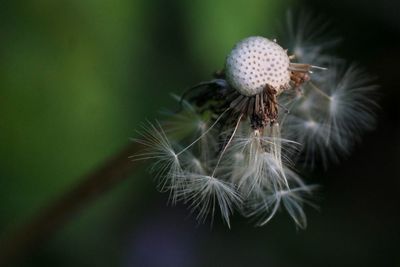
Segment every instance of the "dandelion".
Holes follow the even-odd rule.
[[[363,131],[372,128],[374,119],[374,86],[368,76],[353,65],[347,67],[323,52],[337,41],[321,41],[318,34],[322,30],[305,18],[296,25],[289,18],[288,29],[289,51],[283,48],[278,41],[259,36],[248,37],[238,42],[227,56],[224,70],[217,73],[214,79],[199,84],[184,93],[178,100],[181,107],[179,111],[171,114],[163,124],[150,124],[141,131],[141,137],[134,140],[146,146],[143,153],[133,156],[134,160],[153,159],[151,170],[158,182],[160,191],[169,191],[172,204],[182,200],[196,213],[198,221],[203,222],[209,217],[213,220],[217,210],[225,223],[230,227],[230,217],[235,211],[254,219],[257,225],[262,226],[269,222],[279,210],[285,209],[299,228],[306,228],[307,222],[303,208],[305,204],[315,206],[309,201],[317,186],[304,183],[296,171],[298,165],[314,166],[319,158],[325,165],[330,160],[347,153]]]

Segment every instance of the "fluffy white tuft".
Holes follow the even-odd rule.
[[[284,33],[281,43],[288,48],[289,52],[293,54],[298,62],[306,63],[318,66],[324,66],[333,59],[327,52],[331,48],[340,42],[340,38],[332,38],[329,29],[329,24],[324,17],[311,13],[304,11],[294,14],[288,10],[286,17],[286,23],[282,32]]]
[[[183,186],[184,182],[182,178],[183,169],[182,168],[182,162],[179,155],[169,140],[159,122],[155,125],[151,123],[142,127],[143,128],[142,132],[139,132],[141,138],[135,138],[134,141],[143,145],[144,147],[144,151],[131,157],[134,160],[152,160],[153,162],[149,171],[153,173],[158,181],[158,187],[161,192],[170,191],[170,198],[173,204],[177,199],[177,191]]]
[[[179,191],[179,196],[186,202],[190,202],[191,209],[198,212],[197,219],[202,222],[204,222],[209,214],[213,220],[216,208],[219,208],[222,217],[226,224],[230,227],[230,215],[232,214],[234,207],[240,206],[242,201],[240,196],[233,185],[233,184],[226,182],[211,176],[198,174],[199,173],[185,173],[184,177],[187,181],[186,186]]]
[[[340,65],[335,64],[329,67],[329,72],[324,73],[324,78],[325,82],[320,84],[311,82],[305,86],[303,95],[295,100],[290,112],[290,116],[286,117],[283,127],[284,130],[283,135],[287,138],[298,142],[303,145],[304,155],[306,164],[315,165],[316,161],[321,161],[326,166],[329,159],[335,160],[340,156],[348,153],[355,142],[359,139],[362,132],[373,128],[375,120],[374,111],[377,106],[374,93],[376,88],[369,76],[354,65],[344,68]]]
[[[255,218],[258,226],[263,226],[271,220],[282,206],[286,209],[291,218],[295,221],[296,225],[303,229],[307,227],[307,219],[303,208],[305,203],[314,206],[309,200],[315,187],[316,186],[307,186],[303,184],[289,189],[284,189],[273,191],[265,191],[264,194],[252,200],[249,204],[249,209],[246,215]]]
[[[284,186],[288,184],[284,170],[284,161],[289,165],[290,157],[282,152],[282,143],[294,145],[294,142],[280,138],[279,124],[276,124],[265,130],[264,134],[257,131],[251,131],[248,137],[244,136],[240,136],[235,138],[224,163],[224,171],[231,181],[237,183],[240,191],[246,198],[252,193],[257,191],[264,187],[271,188],[279,186]]]

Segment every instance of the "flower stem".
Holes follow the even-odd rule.
[[[102,196],[127,178],[129,174],[134,173],[137,162],[132,162],[128,157],[140,150],[140,145],[133,143],[128,145],[113,157],[106,161],[87,175],[82,178],[80,183],[67,192],[48,207],[39,213],[24,225],[19,227],[0,240],[0,266],[7,266],[24,259],[25,256],[47,240],[73,218],[92,201]]]

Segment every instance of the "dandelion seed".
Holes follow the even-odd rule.
[[[313,206],[313,204],[306,199],[310,198],[312,192],[315,188],[312,186],[301,186],[299,187],[294,187],[289,190],[278,190],[266,193],[261,197],[254,199],[249,205],[252,211],[246,215],[252,217],[257,217],[257,226],[262,226],[268,223],[276,214],[279,210],[282,204],[292,219],[295,221],[296,225],[303,229],[307,227],[307,221],[306,216],[303,209],[304,204],[306,203]]]
[[[337,37],[332,37],[334,35],[330,29],[330,24],[325,17],[308,11],[303,10],[295,16],[292,11],[288,11],[286,17],[286,25],[281,26],[283,34],[282,37],[282,44],[286,46],[291,51],[296,59],[301,62],[306,62],[313,65],[320,66],[326,66],[326,64],[332,61],[333,57],[325,53],[329,50],[329,49],[336,46],[341,40]],[[312,79],[316,80],[318,79],[318,75]]]
[[[149,122],[148,126],[143,126],[143,131],[140,132],[141,138],[133,139],[133,141],[140,143],[146,148],[143,153],[135,155],[131,157],[134,160],[154,160],[149,172],[153,173],[158,181],[158,187],[161,192],[170,191],[170,198],[173,204],[177,199],[177,195],[176,191],[182,187],[184,183],[182,173],[183,172],[181,159],[171,143],[167,137],[160,124],[154,125]]]
[[[353,65],[346,67],[337,64],[329,66],[329,72],[325,76],[325,81],[322,85],[311,83],[307,84],[304,88],[304,96],[298,99],[291,110],[293,116],[289,116],[285,122],[285,138],[295,140],[304,145],[305,151],[305,162],[312,166],[315,165],[316,158],[320,158],[325,166],[328,164],[329,159],[336,160],[342,155],[348,154],[355,142],[359,140],[362,133],[367,130],[373,129],[375,120],[374,111],[377,107],[374,94],[377,87],[371,83],[371,79],[362,71]]]
[[[159,181],[159,190],[170,192],[171,202],[181,201],[188,204],[200,222],[204,222],[208,217],[213,221],[218,212],[223,220],[230,228],[230,218],[235,210],[245,216],[253,218],[259,226],[267,224],[280,210],[284,208],[299,228],[305,228],[307,224],[304,208],[305,204],[314,206],[309,200],[316,186],[305,184],[294,169],[301,164],[314,165],[318,157],[325,164],[331,159],[348,152],[354,142],[359,139],[362,132],[373,127],[375,101],[372,93],[375,89],[367,75],[353,66],[343,69],[340,62],[325,54],[326,50],[338,41],[323,41],[320,37],[325,28],[318,23],[312,23],[309,17],[304,17],[296,23],[289,19],[288,26],[288,50],[277,41],[258,36],[248,37],[238,42],[227,56],[224,70],[216,73],[214,79],[199,84],[188,90],[178,99],[181,107],[180,111],[171,114],[163,126],[150,124],[142,131],[142,137],[135,140],[146,147],[142,154],[134,156],[134,160],[153,159],[151,170]],[[298,160],[302,154],[304,160]]]
[[[232,213],[235,206],[239,206],[241,203],[241,197],[233,186],[229,183],[216,178],[212,176],[202,175],[195,173],[185,173],[184,178],[189,180],[187,186],[179,193],[186,202],[190,202],[190,208],[194,211],[198,211],[197,219],[203,223],[210,213],[213,220],[215,211],[218,205],[223,219],[230,228],[230,216]]]

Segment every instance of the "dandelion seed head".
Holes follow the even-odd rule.
[[[262,92],[267,85],[271,86],[279,92],[288,86],[290,79],[290,71],[288,70],[290,61],[288,56],[285,50],[275,42],[263,37],[249,37],[237,43],[226,59],[226,74],[228,82],[240,93],[246,96],[252,96]]]
[[[338,61],[322,53],[336,41],[324,42],[321,37],[325,32],[325,25],[312,22],[310,16],[296,22],[288,20],[288,39],[292,43],[284,45],[294,54],[289,55],[277,42],[261,37],[249,37],[237,43],[227,57],[224,70],[215,74],[215,79],[201,83],[192,88],[193,92],[184,94],[179,100],[182,109],[172,114],[165,124],[149,124],[142,133],[142,137],[135,140],[145,146],[144,153],[133,156],[133,160],[148,159],[153,160],[151,171],[159,182],[159,191],[169,191],[171,202],[181,201],[187,204],[192,211],[197,213],[196,218],[203,223],[208,217],[213,221],[215,213],[219,213],[226,224],[230,227],[230,217],[235,210],[243,215],[255,219],[258,226],[266,225],[280,210],[286,210],[297,226],[303,229],[308,224],[304,210],[305,204],[313,206],[309,199],[315,187],[306,184],[295,170],[298,166],[309,167],[321,162],[326,166],[328,159],[335,159],[346,153],[362,132],[373,125],[375,100],[371,94],[375,88],[366,74],[353,66],[341,69]],[[300,60],[299,64],[290,60]]]

